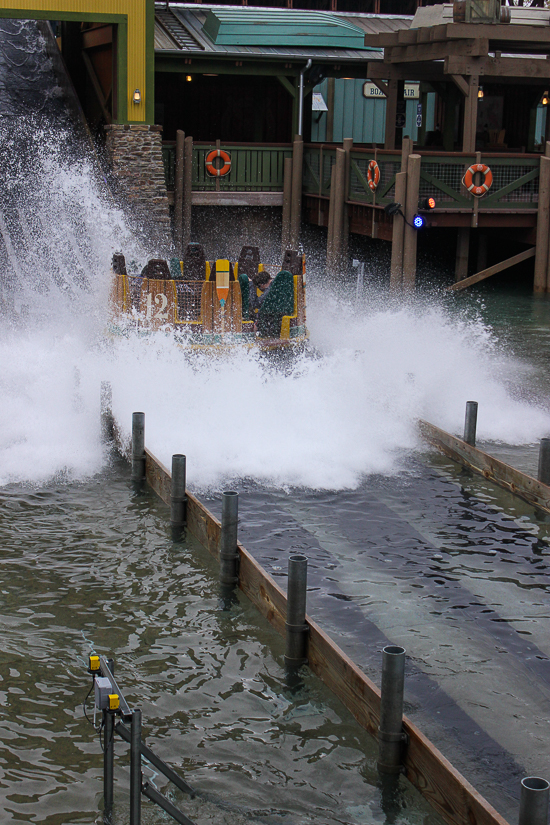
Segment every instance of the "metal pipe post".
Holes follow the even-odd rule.
[[[142,412],[134,412],[132,416],[132,466],[131,477],[133,482],[140,483],[145,479],[145,414]]]
[[[170,520],[172,530],[181,534],[181,529],[186,525],[186,507],[187,503],[186,492],[186,456],[181,454],[174,454],[172,458],[171,489],[171,507]]]
[[[472,401],[467,401],[466,406],[464,432],[464,441],[468,444],[475,447],[476,443],[477,414],[478,410],[478,402]]]
[[[402,729],[404,686],[405,648],[390,644],[383,649],[382,677],[381,688],[380,725],[378,731],[379,753],[377,766],[380,772],[397,774],[401,771],[402,755],[404,736]]]
[[[113,437],[112,395],[112,387],[110,382],[101,381],[100,398],[100,411],[101,433],[102,441],[111,441]]]
[[[286,665],[299,665],[307,662],[307,637],[309,630],[306,620],[307,565],[307,556],[297,554],[289,557],[288,572],[287,595],[286,637],[285,660]]]
[[[142,782],[141,759],[141,709],[134,709],[132,713],[130,751],[130,825],[141,825],[141,800]]]
[[[234,491],[225,491],[222,496],[222,515],[220,545],[220,583],[233,586],[238,580],[238,551],[237,547],[238,533],[238,493]]]
[[[545,485],[550,485],[550,437],[541,438],[540,445],[538,471],[538,480]]]
[[[548,819],[550,783],[546,779],[532,776],[524,778],[521,782],[519,825],[547,825]]]
[[[104,754],[104,821],[105,825],[110,825],[111,821],[113,805],[114,771],[114,713],[104,709],[103,714]]]
[[[309,58],[306,64],[300,73],[299,78],[299,98],[298,102],[299,106],[298,113],[298,135],[303,136],[303,125],[304,81],[304,75],[307,70],[311,67],[312,62]]]

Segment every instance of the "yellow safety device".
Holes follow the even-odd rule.
[[[119,695],[117,694],[109,694],[109,698],[108,696],[109,702],[109,710],[118,710],[120,705]]]
[[[95,655],[89,655],[89,671],[92,673],[99,673],[100,669],[100,660],[99,656]]]

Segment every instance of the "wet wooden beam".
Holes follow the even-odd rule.
[[[550,513],[550,487],[542,483],[525,473],[512,467],[426,421],[420,420],[419,425],[420,432],[424,439],[448,457],[517,496],[546,513]]]
[[[447,291],[458,291],[468,287],[523,261],[535,256],[536,251],[534,246],[524,251],[467,278],[461,280],[451,286],[447,287]]]

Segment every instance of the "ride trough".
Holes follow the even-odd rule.
[[[275,276],[257,308],[262,293],[256,282],[266,270],[260,259],[259,248],[244,245],[237,262],[221,259],[211,262],[206,260],[203,248],[198,242],[187,245],[183,260],[151,259],[139,274],[128,274],[124,254],[115,253],[112,260],[111,317],[111,333],[119,335],[135,330],[144,335],[161,329],[173,330],[176,339],[187,347],[202,349],[241,346],[272,350],[298,347],[308,340],[305,304],[305,256],[293,250],[285,251],[280,271]]]

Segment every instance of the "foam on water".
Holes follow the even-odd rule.
[[[175,451],[188,456],[189,480],[194,488],[219,487],[232,478],[252,478],[261,483],[337,489],[356,486],[366,473],[396,473],[406,452],[418,447],[415,421],[421,417],[460,434],[466,400],[480,402],[478,437],[516,444],[531,442],[550,431],[550,415],[524,393],[529,381],[529,366],[502,353],[490,330],[478,319],[466,318],[437,300],[391,306],[384,295],[371,291],[360,306],[342,296],[338,298],[309,272],[308,319],[313,351],[297,357],[293,363],[279,370],[256,353],[238,352],[223,358],[202,354],[191,356],[162,331],[146,340],[135,335],[106,341],[110,257],[117,248],[143,262],[147,254],[136,244],[91,164],[66,158],[57,132],[54,139],[34,141],[32,197],[23,184],[23,169],[4,190],[0,231],[2,239],[3,322],[0,337],[0,483],[19,482],[43,483],[55,477],[84,478],[100,470],[107,458],[99,433],[99,382],[112,381],[114,413],[127,435],[133,410],[146,412],[146,443],[167,465]]]

